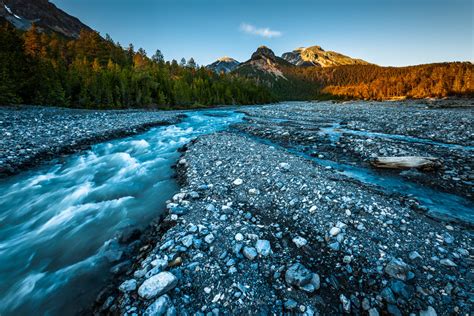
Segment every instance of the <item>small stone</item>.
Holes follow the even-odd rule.
[[[393,258],[386,266],[384,271],[390,276],[397,279],[404,281],[406,281],[409,268],[409,266],[405,263],[401,259]]]
[[[290,169],[290,165],[287,163],[280,163],[279,166],[281,169],[288,170]]]
[[[181,240],[182,244],[186,247],[189,248],[193,243],[193,239],[194,239],[193,235],[188,235],[184,237]]]
[[[146,316],[155,316],[170,315],[169,311],[173,308],[172,302],[169,296],[165,294],[161,296],[152,303],[145,311],[143,315]]]
[[[212,233],[210,234],[209,234],[204,238],[205,242],[209,244],[213,243],[213,242],[215,239],[214,235]]]
[[[440,262],[442,265],[450,267],[455,267],[458,265],[449,259],[441,259]]]
[[[211,292],[211,288],[207,287],[206,288],[205,286],[204,291],[206,294],[210,294]]]
[[[351,262],[352,260],[351,256],[344,256],[343,258],[343,262],[347,264]]]
[[[343,307],[343,310],[347,313],[349,313],[351,309],[351,303],[349,299],[347,298],[342,294],[341,293],[340,297],[339,297]]]
[[[253,188],[252,189],[248,189],[250,190],[248,191],[250,195],[257,195],[261,192],[257,189]]]
[[[298,236],[296,236],[296,237],[292,239],[293,243],[295,243],[295,245],[299,248],[300,248],[306,245],[308,242],[305,238]]]
[[[370,306],[370,302],[368,298],[367,297],[363,297],[365,298],[362,301],[362,308],[366,311],[368,311],[369,310],[371,305]]]
[[[137,281],[134,279],[124,281],[119,287],[119,290],[124,293],[130,292],[136,290],[137,286]]]
[[[304,286],[310,283],[313,277],[313,274],[305,267],[300,263],[295,263],[289,268],[288,269],[285,274],[285,280],[288,284],[300,287]]]
[[[233,184],[237,186],[239,186],[243,184],[243,180],[239,178],[238,178],[234,180]]]
[[[168,272],[160,272],[159,274],[155,275],[144,281],[142,285],[139,287],[138,292],[139,296],[146,299],[150,299],[164,294],[174,288],[177,284],[178,280],[172,273]]]
[[[430,305],[427,309],[427,310],[420,311],[420,316],[437,316],[437,313],[435,309],[431,306]]]
[[[340,243],[336,241],[337,242],[334,242],[330,244],[329,243],[329,248],[330,248],[335,251],[339,251],[340,249]]]
[[[377,309],[376,308],[372,308],[368,310],[369,316],[379,316],[379,313]]]
[[[448,244],[452,244],[454,241],[454,237],[450,234],[447,232],[446,231],[443,235],[443,237],[444,241]]]
[[[270,255],[271,251],[271,246],[269,241],[267,240],[257,240],[255,247],[258,253],[264,257]]]
[[[309,210],[310,213],[314,213],[317,209],[317,208],[314,204]]]
[[[396,299],[394,294],[393,292],[390,288],[386,287],[380,292],[380,296],[388,303],[391,304],[396,303]]]
[[[387,307],[387,311],[390,315],[395,316],[402,316],[402,314],[401,312],[396,305],[390,304],[388,304]]]
[[[296,308],[298,304],[297,303],[297,302],[291,299],[287,300],[286,300],[284,304],[285,309],[290,310],[292,310]]]
[[[418,259],[422,259],[421,255],[416,251],[413,251],[409,253],[409,259],[413,261],[414,260]]]
[[[329,232],[330,235],[334,237],[338,235],[341,231],[342,230],[338,227],[332,227]]]
[[[240,241],[244,240],[244,236],[240,233],[237,233],[234,238],[235,238],[236,241]]]
[[[243,254],[247,259],[252,260],[257,256],[257,251],[256,249],[252,247],[247,247],[247,246],[243,248]]]

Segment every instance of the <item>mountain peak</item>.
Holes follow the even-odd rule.
[[[84,29],[91,31],[91,28],[84,24],[78,19],[66,13],[58,8],[52,3],[47,0],[0,0],[0,17],[8,21],[18,29],[28,30],[34,22],[39,29],[47,32],[52,31],[71,38],[77,38],[79,35],[81,30]]]
[[[228,56],[224,56],[219,58],[218,57],[217,61],[224,62],[236,62],[236,60]]]
[[[232,71],[240,65],[240,62],[232,58],[227,56],[222,56],[224,57],[219,58],[213,63],[205,67],[217,73],[222,73],[220,72],[228,73]]]
[[[346,65],[359,64],[370,64],[363,60],[359,59],[355,59],[341,54],[336,52],[330,51],[326,51],[320,46],[315,45],[305,48],[301,47],[296,49],[291,52],[283,53],[282,58],[296,66],[313,66],[326,67]]]
[[[259,46],[257,49],[252,55],[251,59],[256,59],[264,57],[268,58],[272,60],[275,60],[276,57],[274,53],[271,49],[266,46],[262,45],[263,46]]]

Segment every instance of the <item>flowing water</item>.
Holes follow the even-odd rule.
[[[96,145],[89,151],[69,157],[62,161],[0,181],[0,301],[0,315],[70,315],[90,303],[110,276],[109,270],[112,265],[107,259],[116,254],[119,246],[114,237],[126,227],[144,227],[160,214],[167,200],[178,190],[171,167],[179,157],[177,149],[197,136],[225,129],[230,124],[240,121],[243,115],[227,110],[189,112],[182,123],[165,127],[155,128],[143,134]]]

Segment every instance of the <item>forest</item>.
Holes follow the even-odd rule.
[[[350,65],[324,68],[316,67],[294,68],[286,69],[286,74],[293,87],[286,89],[280,85],[288,85],[288,83],[281,83],[274,88],[293,94],[289,98],[302,99],[312,98],[316,99],[327,98],[336,98],[378,100],[406,98],[418,99],[420,98],[458,96],[473,96],[474,90],[472,79],[474,73],[472,64],[468,62],[453,62],[401,67],[382,67],[374,65]]]
[[[249,76],[240,73],[218,74],[204,67],[199,67],[193,59],[177,61],[166,61],[159,50],[150,58],[142,48],[137,50],[130,44],[126,49],[107,35],[104,39],[98,32],[82,31],[78,39],[69,39],[55,33],[42,33],[34,26],[27,32],[18,31],[5,22],[0,29],[0,105],[27,104],[90,108],[142,108],[146,107],[167,109],[240,104],[259,104],[287,100],[339,99],[358,99],[375,100],[459,96],[473,96],[473,65],[468,62],[442,63],[403,67],[382,67],[374,65],[350,65],[324,68],[318,67],[281,67],[286,79],[276,79],[271,75],[263,73],[257,76]]]
[[[143,49],[134,50],[133,44],[124,49],[107,35],[104,39],[96,32],[82,31],[78,39],[67,39],[55,33],[39,32],[35,26],[25,33],[17,30],[5,22],[0,29],[0,105],[26,104],[62,106],[89,108],[120,108],[151,107],[164,109],[237,104],[256,104],[272,102],[276,99],[266,86],[258,84],[255,80],[234,75],[217,74],[203,67],[198,67],[193,59],[177,61],[165,61],[159,49],[150,59]]]

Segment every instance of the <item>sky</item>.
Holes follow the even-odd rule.
[[[318,45],[323,48],[385,66],[399,66],[448,61],[474,61],[473,30],[473,0],[312,0],[92,0],[50,0],[60,8],[79,19],[103,35],[107,33],[124,46],[133,43],[136,48],[143,47],[150,56],[159,48],[167,60],[193,57],[199,65],[206,65],[223,56],[229,56],[241,61],[246,61],[259,45],[266,45],[279,55],[297,48]]]

